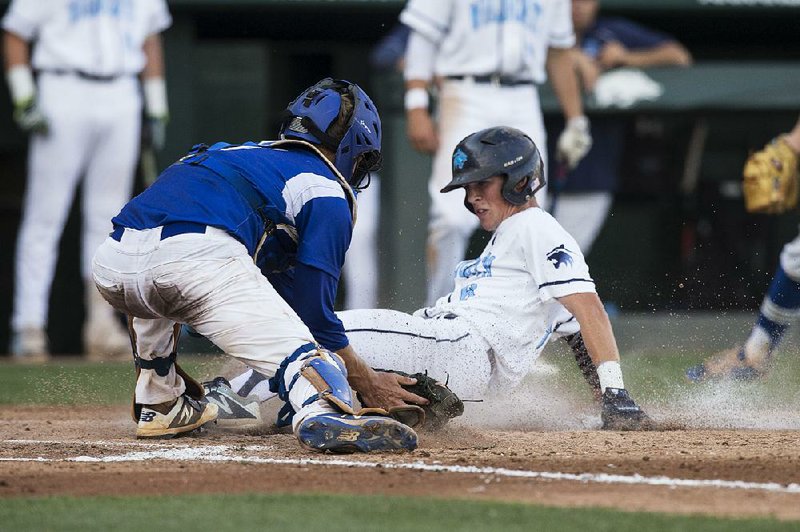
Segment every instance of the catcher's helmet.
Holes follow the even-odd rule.
[[[496,175],[506,176],[501,195],[511,204],[521,205],[527,202],[545,183],[542,159],[538,149],[530,137],[515,128],[507,127],[492,127],[472,134],[463,139],[455,148],[452,158],[452,179],[440,192],[446,192],[463,187],[467,184],[486,180]],[[521,192],[515,189],[521,181],[526,183]],[[465,201],[467,208],[471,210],[470,205]]]
[[[381,122],[376,108],[367,94],[356,84],[343,80],[325,78],[301,93],[284,111],[280,128],[280,134],[282,138],[303,140],[327,148],[335,153],[334,164],[353,189],[360,190],[368,186],[369,180],[362,186],[363,179],[369,172],[378,170],[381,165]],[[350,94],[354,105],[353,110],[347,120],[345,132],[341,138],[335,138],[329,135],[329,128],[336,120],[340,112],[343,94]]]

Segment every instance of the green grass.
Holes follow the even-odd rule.
[[[121,404],[129,402],[133,391],[135,379],[133,362],[113,362],[97,363],[87,362],[76,357],[76,360],[60,359],[41,365],[3,364],[0,368],[0,404],[38,404],[42,405],[101,404]],[[180,356],[180,365],[196,378],[204,379],[217,373],[222,364],[221,357],[209,356]]]
[[[394,497],[360,496],[247,494],[243,495],[208,495],[153,497],[30,498],[4,499],[0,505],[0,530],[30,531],[63,530],[89,531],[190,530],[240,531],[254,530],[299,531],[317,530],[333,531],[503,531],[557,530],[561,532],[637,531],[765,531],[798,530],[797,524],[765,519],[732,520],[692,516],[673,516],[651,513],[631,513],[600,509],[563,509],[510,503]]]

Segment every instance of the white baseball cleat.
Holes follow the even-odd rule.
[[[13,332],[11,342],[11,350],[12,358],[15,362],[28,363],[40,363],[49,360],[49,351],[47,337],[45,330],[39,327],[27,327]]]
[[[207,423],[216,419],[218,414],[218,409],[217,405],[195,400],[184,394],[177,399],[168,414],[163,414],[146,405],[142,406],[136,433],[137,438],[169,439],[197,429]]]
[[[205,393],[205,401],[218,406],[217,426],[221,428],[238,429],[253,429],[264,425],[260,408],[260,402],[256,396],[242,397],[232,390],[228,381],[222,377],[217,377],[211,381],[202,383]]]

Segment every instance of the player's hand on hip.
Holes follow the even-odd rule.
[[[579,116],[568,120],[565,128],[558,140],[557,145],[557,158],[561,161],[566,164],[569,169],[573,169],[588,152],[592,145],[592,138],[590,132],[588,119],[584,116]]]
[[[15,105],[13,117],[18,126],[21,129],[26,132],[38,134],[47,134],[49,129],[48,121],[36,103],[35,99],[31,99]]]
[[[371,377],[358,391],[366,406],[388,409],[392,407],[403,406],[410,404],[423,405],[428,404],[428,400],[405,389],[400,385],[408,385],[417,383],[415,379],[389,372],[373,371]]]
[[[410,142],[413,148],[423,153],[433,153],[438,149],[439,141],[434,123],[427,109],[421,108],[411,109],[407,111],[407,134]]]

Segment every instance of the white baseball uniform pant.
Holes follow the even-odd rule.
[[[478,219],[464,207],[464,191],[454,191],[444,194],[439,192],[452,178],[452,154],[457,144],[470,134],[489,127],[510,126],[521,130],[532,138],[544,159],[546,155],[546,136],[537,91],[533,85],[502,87],[489,83],[476,83],[470,80],[445,80],[442,84],[439,100],[438,124],[440,139],[439,149],[434,158],[429,187],[431,202],[427,256],[428,269],[427,306],[432,306],[438,298],[454,290],[453,277],[456,265],[463,260],[470,237],[478,226]],[[544,188],[536,194],[540,206],[545,207],[546,193]]]
[[[359,193],[357,220],[353,230],[352,239],[346,255],[342,273],[345,281],[345,296],[344,305],[345,309],[370,309],[378,306],[379,292],[379,273],[378,240],[380,212],[380,179],[377,174],[373,174],[368,189]]]
[[[427,372],[433,378],[446,383],[462,399],[480,399],[488,393],[492,373],[491,350],[487,342],[475,332],[466,321],[460,318],[447,319],[442,317],[427,319],[392,310],[374,309],[345,311],[338,314],[344,325],[346,333],[355,351],[372,367],[398,370],[408,373]]]
[[[594,242],[603,226],[612,203],[613,197],[612,193],[605,191],[598,191],[594,192],[564,192],[559,195],[554,216],[564,229],[574,237],[584,255],[588,255]]]
[[[17,243],[14,304],[11,328],[18,330],[27,327],[43,328],[46,324],[50,291],[57,261],[58,244],[80,179],[84,175],[82,191],[82,235],[81,270],[88,289],[94,289],[91,285],[91,260],[95,251],[112,229],[110,221],[131,196],[140,137],[140,118],[141,102],[137,79],[131,76],[107,82],[87,81],[71,74],[59,75],[44,73],[39,76],[39,105],[49,124],[49,134],[31,136],[28,165],[28,178],[23,207],[23,214]],[[105,305],[106,319],[111,319],[113,310]]]
[[[205,233],[180,234],[161,240],[161,227],[147,230],[125,230],[119,241],[109,237],[100,246],[93,260],[93,276],[98,290],[114,308],[132,317],[132,334],[137,355],[144,361],[168,357],[176,348],[175,323],[186,323],[227,353],[268,376],[274,375],[283,360],[308,344],[315,344],[310,331],[261,273],[243,245],[224,231],[208,227]],[[185,392],[185,384],[172,367],[164,378],[151,369],[142,369],[136,385],[136,401],[142,404],[156,404],[170,401]],[[305,396],[292,398],[293,407],[299,412],[303,402],[317,391],[301,382]],[[284,375],[288,386],[302,364],[292,364]],[[310,408],[315,411],[334,411],[326,405],[317,405]]]

